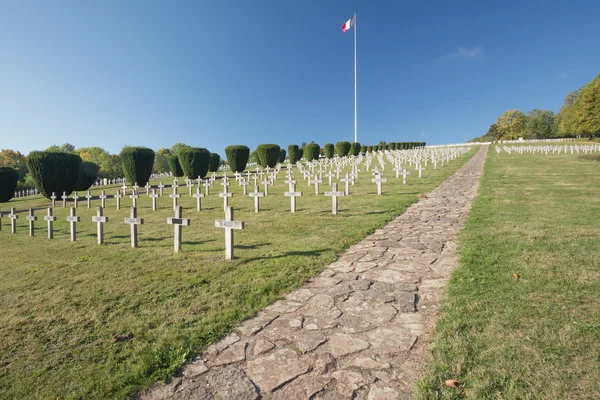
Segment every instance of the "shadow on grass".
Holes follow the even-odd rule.
[[[323,253],[327,251],[331,251],[331,249],[318,249],[320,250],[300,251],[292,251],[283,253],[278,255],[259,257],[248,258],[240,260],[242,264],[247,263],[254,261],[261,260],[273,259],[277,259],[295,256],[308,257],[318,257]]]

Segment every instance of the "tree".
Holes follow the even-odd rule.
[[[210,153],[209,164],[209,172],[217,172],[219,168],[221,160],[219,154],[215,153]]]
[[[174,155],[172,155],[168,157],[168,161],[169,169],[173,176],[176,177],[182,177],[184,174],[179,161],[178,156]]]
[[[502,140],[507,140],[516,139],[522,135],[525,127],[526,119],[526,115],[522,111],[516,110],[508,110],[498,117],[496,123],[496,127],[500,134]]]
[[[160,148],[155,154],[155,159],[153,169],[153,173],[168,173],[170,169],[169,168],[168,158],[173,155],[172,151],[170,149]]]
[[[135,147],[125,146],[120,153],[123,173],[126,179],[131,183],[136,183],[140,186],[146,185],[152,173],[155,154],[153,150],[143,147]]]
[[[203,178],[207,175],[210,161],[210,152],[204,148],[193,148],[189,147],[180,149],[178,155],[179,162],[184,173],[189,179],[195,179],[198,177]]]
[[[171,147],[171,153],[175,155],[179,155],[179,152],[183,149],[187,148],[191,148],[191,146],[181,143],[177,143]]]
[[[27,159],[27,166],[36,186],[42,195],[49,199],[53,192],[59,197],[64,192],[68,195],[72,193],[78,178],[82,161],[79,155],[61,152],[43,152],[36,151],[29,153]]]
[[[585,85],[575,103],[576,127],[577,132],[587,135],[591,139],[596,135],[600,133],[600,73],[596,78],[589,83]]]
[[[27,169],[25,156],[18,151],[8,149],[0,150],[0,167],[9,167],[15,169],[17,172],[19,181],[24,182],[28,171]]]
[[[294,144],[290,144],[288,147],[288,157],[290,164],[296,164],[297,162],[301,157],[302,156],[298,157],[299,151],[299,146]]]
[[[112,179],[122,177],[122,168],[120,159],[118,155],[112,155],[102,148],[93,146],[95,147],[81,148],[74,151],[78,153],[82,160],[96,164],[101,168],[98,173],[98,177]]]
[[[527,139],[537,139],[550,138],[555,136],[555,132],[553,132],[555,115],[553,111],[534,109],[528,113],[523,133],[523,137]]]
[[[350,143],[346,141],[341,141],[336,143],[335,147],[336,153],[339,157],[344,157],[348,155],[351,147]]]
[[[335,150],[335,148],[334,144],[330,143],[327,143],[323,145],[324,156],[329,159],[333,158]]]
[[[566,96],[562,107],[559,112],[558,117],[558,135],[564,137],[575,136],[577,127],[576,110],[575,104],[580,95],[583,88],[580,88],[570,93]]]
[[[280,150],[279,159],[279,163],[283,163],[285,161],[286,157],[287,154],[285,149],[281,148]]]
[[[6,202],[10,200],[14,195],[15,190],[17,185],[19,174],[14,168],[6,167],[0,167],[0,203]]]
[[[78,178],[73,189],[76,191],[84,191],[89,189],[94,183],[97,179],[100,167],[95,164],[90,162],[82,161]]]
[[[320,152],[320,147],[319,145],[314,143],[315,142],[311,142],[311,143],[304,146],[304,158],[308,161],[318,160]]]
[[[69,143],[64,144],[60,146],[54,145],[49,146],[46,150],[48,152],[58,152],[73,153],[75,150],[75,146]]]

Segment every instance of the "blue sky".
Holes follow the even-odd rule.
[[[286,148],[290,143],[354,140],[353,32],[342,33],[340,26],[356,11],[358,18],[358,140],[365,145],[386,141],[426,141],[431,144],[456,143],[484,134],[499,114],[508,109],[544,108],[558,112],[565,96],[600,73],[599,1],[414,1],[234,0],[186,1],[54,1],[0,0],[0,148],[10,148],[26,153],[69,141],[77,147],[100,146],[115,154],[125,145],[142,145],[156,149],[182,142],[223,154],[227,145],[244,144],[252,148],[261,143],[276,143]]]

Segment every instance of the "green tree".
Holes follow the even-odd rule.
[[[510,140],[519,138],[523,133],[525,127],[526,119],[526,115],[522,111],[516,110],[508,110],[498,117],[496,124],[497,129],[500,133],[501,139],[504,140]]]
[[[176,143],[176,144],[172,146],[171,150],[172,154],[177,155],[179,155],[180,151],[183,149],[191,148],[191,146],[181,143]]]
[[[155,157],[153,169],[153,173],[168,173],[169,171],[168,157],[173,155],[171,149],[161,148],[155,153]]]
[[[575,103],[576,125],[575,129],[579,133],[587,135],[591,139],[600,133],[600,73],[596,78],[589,83],[585,85]]]
[[[574,136],[578,133],[576,131],[577,127],[576,108],[575,104],[580,95],[583,88],[580,88],[568,94],[565,98],[563,105],[558,114],[558,136],[565,137]]]
[[[539,139],[555,137],[555,132],[553,132],[555,126],[554,122],[555,118],[554,112],[547,110],[533,109],[528,113],[523,133],[523,137],[526,139]]]
[[[64,144],[60,146],[54,145],[49,146],[46,150],[48,152],[56,152],[73,153],[75,150],[75,146],[69,143]]]

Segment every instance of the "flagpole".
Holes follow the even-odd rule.
[[[354,115],[354,142],[357,142],[357,73],[356,52],[356,44],[357,26],[356,11],[354,14]]]

